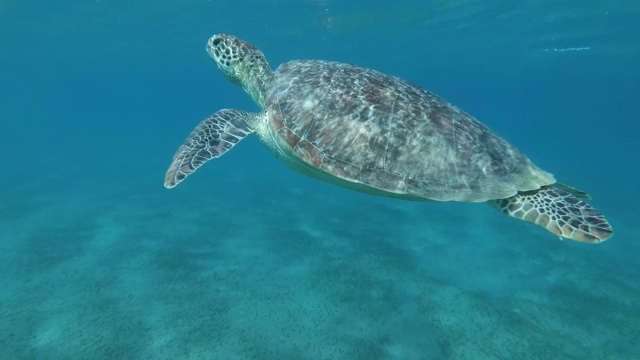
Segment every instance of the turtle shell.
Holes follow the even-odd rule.
[[[474,118],[433,93],[401,79],[377,71],[348,64],[313,60],[299,60],[283,64],[276,71],[267,93],[266,110],[270,127],[287,156],[296,158],[308,167],[347,182],[364,191],[422,200],[478,202],[511,197],[519,191],[533,190],[556,182],[552,175],[540,169],[519,151]]]

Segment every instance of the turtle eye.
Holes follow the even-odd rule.
[[[217,38],[213,40],[213,45],[216,46],[220,44],[221,40],[220,38]]]

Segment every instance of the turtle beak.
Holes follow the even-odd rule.
[[[224,59],[222,59],[220,45],[221,43],[224,44],[223,40],[217,35],[210,38],[206,46],[206,50],[208,54],[211,59],[221,71],[228,71],[227,67],[224,63]]]
[[[228,79],[235,84],[240,85],[240,81],[237,77],[233,64],[234,59],[231,56],[229,48],[230,43],[227,35],[219,34],[219,35],[215,35],[210,38],[206,46],[206,50],[212,60],[216,65],[220,72]]]
[[[206,50],[209,55],[213,61],[217,63],[216,58],[220,57],[215,55],[216,48],[220,43],[222,41],[218,35],[215,35],[209,39],[206,46]]]

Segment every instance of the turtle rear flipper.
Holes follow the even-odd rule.
[[[212,159],[220,157],[233,147],[246,136],[254,131],[254,123],[259,114],[229,109],[225,109],[217,112],[198,124],[174,155],[172,162],[165,176],[164,187],[173,188],[206,162]]]
[[[587,199],[587,200],[591,199],[590,195],[586,192],[573,187],[569,186],[565,184],[557,182],[553,184],[553,187],[563,190],[569,193],[578,198],[583,199]]]
[[[534,191],[522,192],[507,199],[496,200],[489,202],[508,216],[535,224],[546,229],[556,235],[582,242],[597,243],[604,241],[613,235],[611,226],[600,212],[587,203],[570,193],[552,185]]]

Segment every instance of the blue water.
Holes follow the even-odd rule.
[[[0,145],[3,170],[0,179],[0,359],[640,359],[640,225],[639,198],[640,90],[640,4],[634,0],[609,2],[539,0],[523,2],[475,1],[274,1],[67,1],[49,2],[0,1]],[[483,204],[413,203],[355,193],[297,174],[271,156],[252,136],[222,158],[209,163],[174,190],[163,189],[163,175],[176,149],[198,121],[221,108],[257,109],[249,97],[219,74],[203,50],[208,37],[219,32],[235,34],[260,47],[274,66],[290,59],[311,58],[351,62],[400,76],[436,92],[481,120],[562,181],[591,193],[594,205],[607,215],[617,235],[599,246],[559,240],[542,229],[509,219]]]

